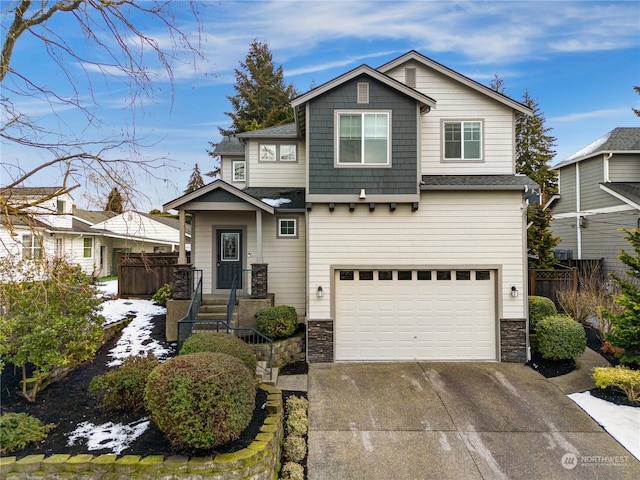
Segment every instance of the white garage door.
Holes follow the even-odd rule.
[[[495,271],[452,269],[448,270],[340,270],[336,272],[335,286],[336,296],[336,360],[493,360],[497,358],[496,342]]]

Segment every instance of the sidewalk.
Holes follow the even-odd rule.
[[[566,394],[581,392],[595,388],[595,384],[592,378],[593,368],[605,366],[610,366],[607,360],[597,353],[588,347],[583,354],[576,362],[576,369],[568,374],[547,379],[553,384]]]

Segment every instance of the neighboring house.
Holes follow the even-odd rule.
[[[626,268],[618,258],[622,249],[631,250],[622,229],[638,228],[640,215],[640,127],[628,128],[616,128],[554,167],[558,173],[559,185],[559,195],[553,198],[550,207],[554,217],[551,226],[554,235],[562,239],[555,254],[560,258],[587,259],[604,259],[604,273],[623,273]]]
[[[38,206],[28,208],[32,215],[12,218],[10,227],[4,219],[0,228],[0,239],[2,246],[0,257],[27,258],[64,258],[73,264],[79,264],[85,273],[100,276],[117,274],[117,252],[175,252],[180,244],[179,221],[175,219],[129,211],[119,215],[105,211],[93,211],[78,209],[73,205],[73,199],[68,193],[60,194],[62,187],[38,187],[34,188],[13,188],[2,192],[12,204],[39,202]],[[185,230],[185,246],[190,243],[189,225]]]
[[[291,304],[306,320],[308,362],[375,360],[494,360],[525,362],[528,353],[525,195],[538,186],[525,176],[516,174],[514,158],[514,120],[516,113],[532,114],[529,108],[413,51],[375,69],[362,65],[292,100],[296,123],[242,133],[219,143],[214,151],[221,157],[221,179],[165,204],[163,209],[193,214],[192,262],[202,272],[204,293],[228,293],[236,270],[268,263],[268,289],[277,304]]]

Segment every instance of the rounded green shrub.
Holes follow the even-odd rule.
[[[304,470],[303,466],[298,463],[292,462],[288,462],[283,465],[280,474],[280,480],[304,480]]]
[[[308,428],[308,419],[306,413],[301,411],[296,411],[295,414],[289,414],[285,422],[286,428],[288,435],[295,436],[303,436],[307,434]]]
[[[289,436],[284,440],[283,450],[283,454],[286,460],[293,462],[299,462],[303,460],[306,455],[307,451],[307,445],[305,439],[301,437],[297,436]]]
[[[165,284],[159,288],[157,292],[151,297],[157,304],[161,306],[166,307],[168,300],[172,298],[172,292],[173,288],[172,284]]]
[[[258,310],[254,317],[256,324],[256,330],[271,339],[288,338],[295,332],[297,325],[297,314],[294,307],[283,305]]]
[[[548,316],[557,315],[557,310],[553,301],[547,297],[537,296],[528,296],[530,330],[535,332],[539,321]]]
[[[148,377],[153,369],[160,364],[158,360],[152,353],[145,356],[134,356],[126,358],[122,365],[111,371],[93,378],[89,385],[89,395],[97,399],[99,407],[106,411],[139,411],[145,409],[144,397],[145,389]]]
[[[255,372],[257,363],[255,354],[249,345],[240,339],[230,334],[215,332],[201,332],[193,335],[185,341],[180,351],[180,355],[203,352],[213,352],[224,353],[235,357],[241,360],[250,372]]]
[[[306,398],[293,395],[287,398],[285,404],[285,409],[287,414],[291,414],[296,411],[302,411],[306,413],[308,409],[308,401]]]
[[[0,416],[0,455],[5,455],[11,452],[20,450],[25,448],[28,444],[38,442],[46,438],[49,431],[56,426],[52,424],[45,425],[38,419],[25,413],[7,413]]]
[[[558,360],[574,360],[582,354],[586,348],[586,334],[582,325],[574,320],[570,317],[562,315],[557,315],[544,318],[537,324],[537,332],[538,350],[543,358]]]
[[[238,438],[251,420],[255,406],[256,387],[253,375],[238,358],[223,353],[201,352],[174,357],[154,369],[149,376],[145,393],[145,402],[151,418],[175,448],[192,452],[208,450]]]

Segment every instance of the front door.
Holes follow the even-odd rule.
[[[216,283],[217,289],[230,289],[236,272],[241,272],[242,268],[242,230],[217,230],[217,266],[216,270],[217,274],[217,281]],[[239,273],[236,288],[242,288],[242,275]]]

